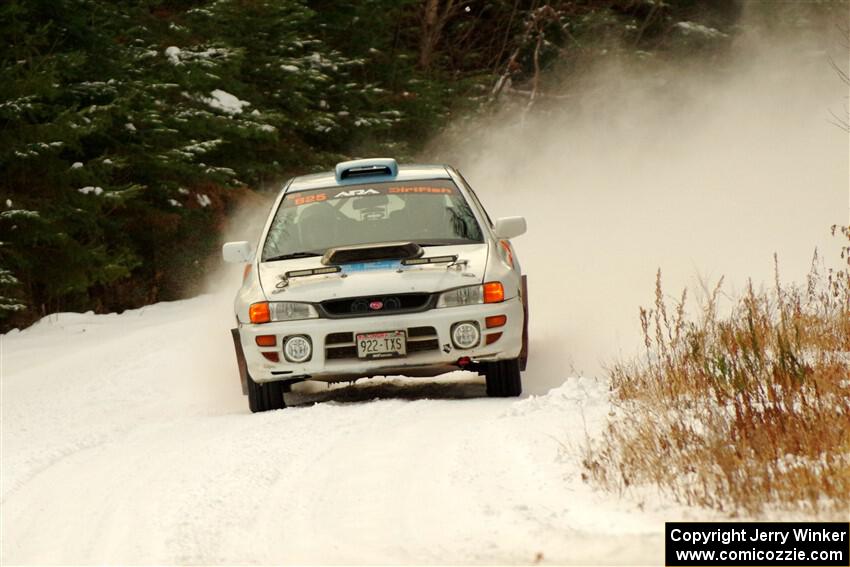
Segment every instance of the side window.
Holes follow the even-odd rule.
[[[478,209],[482,211],[487,221],[491,228],[494,227],[494,224],[490,217],[488,213],[481,203],[475,192],[467,181],[460,173],[455,170],[457,174],[461,179],[472,197]]]

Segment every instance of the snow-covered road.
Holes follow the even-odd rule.
[[[252,416],[240,391],[226,326],[227,299],[209,295],[185,301],[160,304],[118,315],[66,314],[51,317],[26,330],[2,337],[2,563],[489,563],[574,562],[657,563],[661,555],[662,515],[638,510],[635,502],[597,492],[581,480],[581,444],[601,427],[608,409],[606,386],[590,378],[571,378],[548,394],[516,400],[486,399],[480,377],[459,373],[435,380],[386,380],[320,392],[289,395],[293,408]],[[533,365],[525,380],[533,380]]]

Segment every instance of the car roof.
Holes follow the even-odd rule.
[[[434,179],[452,179],[446,165],[432,164],[419,164],[397,165],[394,160],[388,159],[386,160],[359,160],[338,164],[336,170],[295,177],[289,185],[287,191],[291,192],[355,184],[391,181],[408,181]],[[387,173],[371,175],[361,175],[340,179],[338,175],[341,170],[341,166],[356,167],[360,165],[371,166],[378,161],[382,163],[391,163],[393,167]]]

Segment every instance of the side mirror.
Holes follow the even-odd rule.
[[[253,258],[253,252],[250,243],[246,241],[240,241],[236,242],[230,242],[223,244],[222,253],[224,261],[230,263],[250,263]]]
[[[494,230],[497,237],[503,239],[510,239],[524,234],[527,230],[527,224],[524,217],[517,216],[513,217],[506,217],[498,218],[495,223]]]

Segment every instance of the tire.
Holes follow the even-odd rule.
[[[485,370],[486,392],[488,397],[515,397],[520,395],[522,391],[520,367],[520,363],[519,359],[506,360],[487,363]]]
[[[284,389],[284,385],[280,382],[257,383],[248,375],[247,379],[249,406],[251,412],[255,413],[278,409],[282,409],[286,407],[283,395]]]

